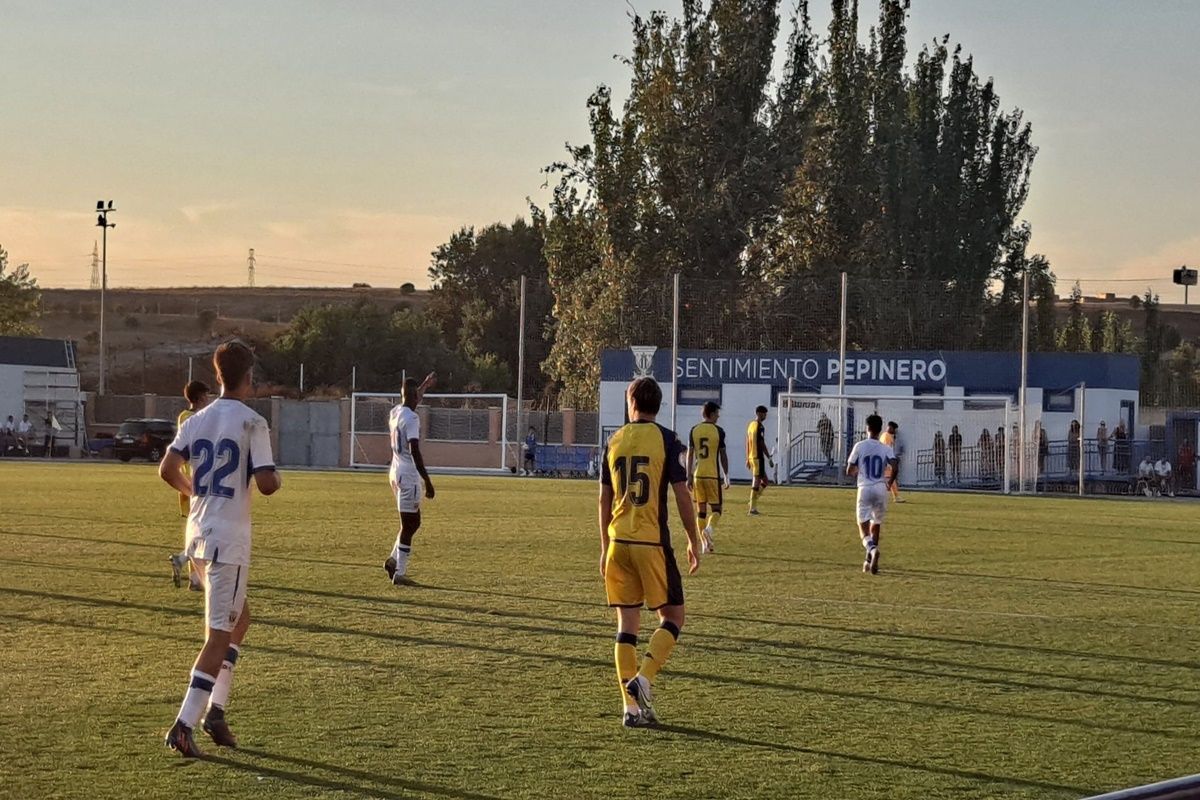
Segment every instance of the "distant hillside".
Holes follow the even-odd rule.
[[[395,288],[376,288],[198,287],[167,289],[111,289],[107,291],[106,333],[109,355],[108,389],[111,393],[134,394],[145,392],[178,393],[187,377],[189,355],[193,360],[194,377],[212,380],[209,360],[215,342],[235,334],[256,342],[268,341],[286,326],[300,309],[310,305],[354,303],[362,299],[390,310],[407,307],[419,310],[424,306],[428,294],[422,291],[406,294]],[[43,289],[43,315],[39,322],[44,336],[77,340],[83,388],[93,391],[98,385],[99,291],[65,289]],[[201,324],[201,313],[209,310],[217,315],[210,334]]]

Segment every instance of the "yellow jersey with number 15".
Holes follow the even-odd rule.
[[[614,493],[612,518],[608,530],[611,541],[639,544],[669,545],[668,514],[668,488],[671,484],[687,481],[686,470],[683,462],[684,448],[674,432],[654,422],[630,422],[614,433],[606,446],[600,478],[602,484],[613,488]]]

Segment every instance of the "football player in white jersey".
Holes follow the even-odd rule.
[[[202,757],[192,732],[203,716],[203,728],[219,746],[237,746],[224,716],[232,674],[250,620],[246,592],[251,546],[251,481],[264,496],[277,492],[282,482],[275,469],[267,421],[243,402],[251,392],[254,354],[244,343],[234,340],[221,344],[214,353],[214,369],[222,386],[221,397],[187,419],[181,426],[159,468],[160,477],[180,493],[190,498],[185,547],[194,569],[201,577],[205,594],[206,638],[192,669],[189,686],[178,715],[164,742],[186,758]],[[182,468],[191,465],[190,477]]]
[[[419,446],[420,434],[420,419],[415,410],[424,394],[436,381],[436,375],[431,372],[419,386],[415,379],[406,379],[402,393],[401,404],[394,407],[389,414],[389,429],[392,453],[389,480],[396,501],[401,523],[392,551],[384,563],[385,570],[394,585],[411,584],[406,574],[411,554],[412,540],[421,525],[420,503],[422,494],[429,499],[434,499],[435,490],[425,466]]]
[[[896,457],[892,448],[880,442],[879,438],[883,425],[882,417],[872,413],[866,421],[869,436],[855,444],[849,455],[847,463],[847,475],[857,478],[857,519],[861,540],[866,553],[862,571],[877,575],[879,566],[881,526],[887,510],[890,483],[893,479]]]

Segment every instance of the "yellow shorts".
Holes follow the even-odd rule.
[[[693,494],[695,502],[719,507],[722,503],[722,486],[719,478],[697,477],[693,479]]]
[[[645,606],[653,610],[669,605],[682,605],[684,601],[681,576],[671,547],[648,543],[642,544],[610,541],[606,557],[604,578],[608,605],[612,607],[638,607]]]

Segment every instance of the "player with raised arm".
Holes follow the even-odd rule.
[[[237,742],[225,719],[225,707],[229,696],[233,672],[250,619],[246,591],[251,548],[251,481],[264,496],[277,492],[282,481],[275,469],[267,421],[244,403],[251,392],[254,354],[244,343],[234,340],[221,344],[214,353],[214,367],[222,388],[220,398],[184,422],[159,467],[159,476],[179,492],[190,497],[186,548],[194,570],[199,573],[205,592],[206,639],[192,669],[189,686],[176,720],[164,738],[167,746],[188,758],[203,757],[192,733],[203,715],[203,728],[218,745],[236,747]],[[193,474],[189,477],[182,468],[190,463]]]
[[[759,516],[758,505],[759,498],[769,483],[766,471],[767,463],[774,469],[774,463],[766,444],[764,423],[769,409],[759,404],[756,408],[755,418],[748,423],[746,436],[747,456],[747,466],[750,471],[752,483],[748,514],[752,516]]]
[[[690,575],[699,568],[700,544],[684,460],[684,447],[674,432],[656,423],[662,400],[661,387],[650,377],[634,379],[625,393],[630,421],[613,434],[607,443],[601,467],[599,500],[600,566],[609,606],[617,610],[615,662],[623,703],[623,724],[627,727],[649,727],[657,722],[650,685],[673,650],[684,622],[684,598],[682,581],[671,544],[668,526],[668,489],[672,490],[688,538],[687,553]],[[637,649],[642,606],[657,612],[661,624],[650,639],[639,669]]]
[[[878,440],[884,424],[879,414],[871,414],[866,420],[868,437],[856,443],[849,454],[846,471],[847,475],[857,478],[857,522],[865,554],[862,571],[877,575],[879,567],[881,526],[887,510],[889,493],[888,484],[891,472],[895,466],[895,456],[892,448]]]
[[[413,583],[407,576],[413,539],[422,522],[420,507],[423,483],[424,496],[430,499],[435,498],[435,489],[425,466],[419,445],[420,435],[420,418],[415,411],[425,392],[436,384],[436,374],[430,373],[419,385],[415,379],[406,379],[403,386],[401,403],[393,408],[389,415],[389,429],[392,453],[389,480],[396,502],[401,524],[394,546],[383,565],[393,585],[405,585]]]
[[[716,424],[720,414],[720,405],[712,401],[707,401],[702,408],[703,421],[692,428],[689,437],[687,472],[697,509],[698,527],[702,526],[702,551],[707,554],[715,551],[713,535],[722,513],[723,488],[728,488],[729,465],[724,430]]]
[[[202,381],[192,380],[184,388],[183,394],[189,406],[179,413],[177,421],[177,432],[186,420],[205,407],[211,401],[210,388]],[[174,586],[178,589],[182,584],[182,576],[186,569],[190,588],[194,591],[203,591],[198,573],[191,570],[186,550],[186,522],[185,523],[185,550],[169,556]],[[180,492],[178,498],[180,514],[186,521],[190,509],[190,497]],[[191,477],[190,466],[185,463],[183,467],[185,476]]]

